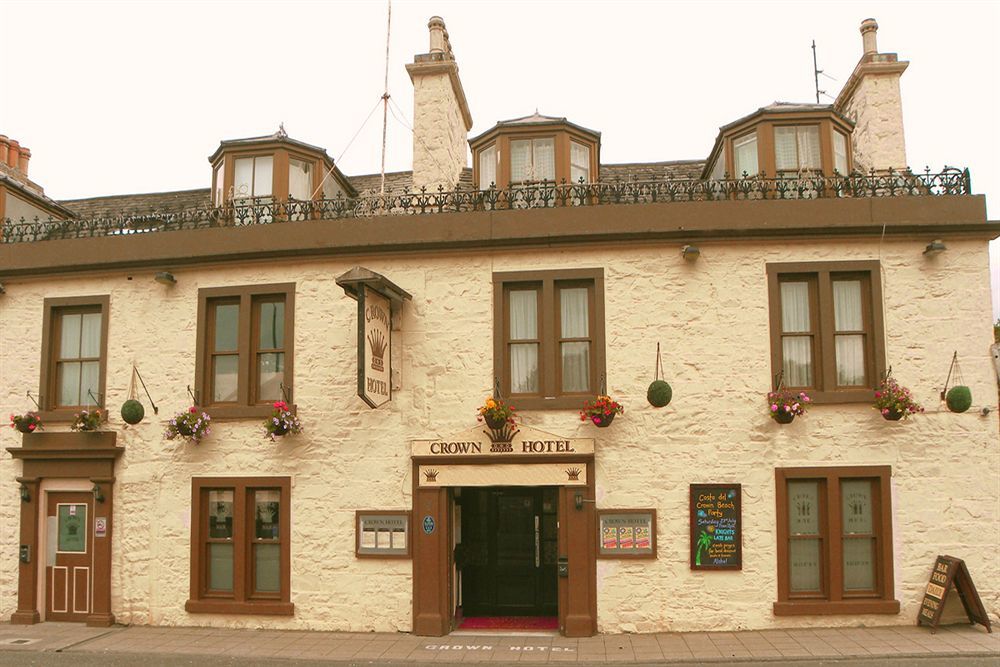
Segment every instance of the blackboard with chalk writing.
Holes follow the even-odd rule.
[[[690,490],[690,565],[692,570],[742,570],[742,539],[741,484],[691,484]]]

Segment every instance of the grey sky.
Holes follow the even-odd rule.
[[[412,89],[403,65],[427,49],[426,19],[437,13],[447,24],[475,124],[474,135],[500,120],[540,111],[601,131],[603,163],[705,158],[720,126],[772,101],[814,101],[810,40],[816,39],[821,69],[836,80],[821,77],[819,86],[835,97],[861,55],[860,21],[869,16],[878,19],[878,47],[912,63],[902,79],[907,156],[912,169],[969,166],[975,192],[985,194],[991,219],[1000,205],[1000,133],[997,122],[1000,55],[992,44],[1000,30],[1000,4],[993,2],[554,2],[394,1],[388,87],[405,123],[412,122]],[[376,111],[346,152],[346,147],[381,97],[385,62],[386,2],[0,2],[4,49],[3,85],[0,89],[0,132],[32,149],[31,176],[55,199],[207,187],[212,179],[206,158],[221,140],[272,133],[282,121],[291,137],[325,147],[348,175],[379,171],[382,112]],[[389,115],[387,169],[410,169],[412,137],[404,124]],[[991,246],[994,316],[1000,315],[1000,244]]]

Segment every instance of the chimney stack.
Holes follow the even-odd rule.
[[[405,65],[414,87],[413,156],[413,187],[417,190],[423,187],[435,192],[439,186],[451,191],[457,186],[462,171],[466,166],[467,134],[472,126],[472,119],[445,24],[441,17],[433,16],[429,22],[429,52],[414,56],[414,63]]]
[[[853,72],[836,99],[834,108],[855,122],[852,141],[855,170],[866,172],[872,169],[882,173],[891,169],[901,171],[907,168],[900,87],[900,79],[909,63],[905,61],[899,62],[896,53],[878,53],[876,35],[878,24],[873,18],[863,20],[860,29],[863,45],[863,53]]]

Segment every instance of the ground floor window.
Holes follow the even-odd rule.
[[[293,606],[290,601],[290,477],[216,478],[192,478],[191,594],[185,609],[191,612],[249,613],[258,614],[293,614]]]
[[[893,598],[893,567],[891,525],[890,466],[863,467],[780,468],[776,469],[778,598],[773,610],[779,615],[855,613],[897,613],[900,605]]]

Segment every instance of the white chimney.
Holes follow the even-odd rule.
[[[413,187],[417,190],[424,186],[430,191],[436,191],[440,185],[446,190],[453,190],[457,185],[462,171],[466,166],[467,134],[472,126],[472,118],[459,76],[448,33],[443,20],[435,15],[428,23],[430,42],[429,53],[415,55],[414,62],[406,66],[414,87]]]

